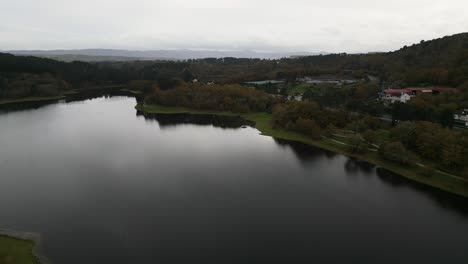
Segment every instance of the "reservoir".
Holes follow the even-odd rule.
[[[43,253],[55,264],[200,263],[468,263],[468,200],[413,183],[373,165],[304,145],[263,136],[251,125],[232,118],[224,120],[208,116],[143,116],[135,110],[136,98],[121,95],[100,97],[67,102],[57,102],[33,108],[0,109],[0,229],[40,233]]]

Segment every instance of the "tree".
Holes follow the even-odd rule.
[[[297,120],[296,125],[296,129],[302,133],[307,135],[314,139],[320,139],[321,135],[321,129],[313,120],[307,119],[301,117]]]
[[[459,168],[463,167],[464,163],[464,157],[467,153],[463,147],[457,144],[450,144],[443,149],[442,153],[442,157],[441,157],[443,165],[449,168],[456,169],[454,168]]]
[[[411,149],[416,147],[416,125],[414,122],[408,121],[404,121],[399,124],[391,130],[391,138],[402,143],[404,146]]]
[[[360,134],[357,134],[350,136],[348,140],[349,145],[351,153],[362,153],[366,151],[367,147],[363,138]]]
[[[403,165],[408,165],[415,161],[413,160],[415,159],[412,153],[407,150],[402,143],[398,142],[391,142],[383,145],[379,148],[379,155],[385,159]]]
[[[368,129],[370,130],[366,130],[362,135],[363,139],[369,144],[371,145],[375,143],[376,141],[376,133],[372,130]]]

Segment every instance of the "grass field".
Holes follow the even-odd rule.
[[[32,252],[34,245],[33,241],[19,239],[3,235],[0,235],[0,264],[34,264],[39,263],[38,259],[34,256]]]
[[[303,94],[305,91],[311,88],[311,85],[307,84],[300,84],[293,87],[288,90],[288,94],[291,95]]]
[[[120,89],[120,91],[124,92],[128,92],[135,95],[139,95],[143,93],[142,92],[137,90],[125,89]]]
[[[300,133],[295,132],[282,129],[273,129],[271,122],[272,118],[271,114],[265,113],[247,113],[243,114],[239,113],[198,110],[180,107],[171,107],[156,105],[137,105],[137,109],[150,113],[154,113],[173,114],[178,113],[201,114],[214,114],[234,116],[240,116],[256,123],[256,127],[263,135],[283,139],[300,142],[334,152],[342,154],[362,160],[379,166],[412,180],[449,192],[463,196],[468,197],[468,181],[458,177],[454,177],[430,168],[432,166],[424,167],[415,165],[411,166],[403,166],[390,162],[381,159],[376,151],[368,151],[362,154],[351,153],[349,146],[346,145],[346,140],[335,138],[324,138],[320,140],[314,140]],[[389,141],[389,132],[386,130],[377,130],[377,142]]]
[[[28,102],[43,101],[56,100],[65,98],[65,96],[61,95],[57,96],[47,97],[29,97],[17,99],[12,99],[0,100],[0,105],[6,104],[17,103]]]

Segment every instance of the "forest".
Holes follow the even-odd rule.
[[[239,113],[256,112],[270,112],[274,105],[281,101],[279,98],[271,96],[264,92],[246,88],[239,85],[207,85],[196,83],[182,83],[172,89],[162,90],[156,86],[151,94],[145,97],[145,104],[158,104],[168,106],[176,106],[185,107],[202,110],[206,110],[227,111]]]
[[[405,166],[410,166],[422,161],[433,164],[468,179],[468,131],[445,128],[438,124],[426,121],[403,121],[392,127],[370,115],[323,107],[312,101],[302,102],[290,101],[286,103],[276,105],[273,110],[272,120],[274,127],[283,129],[296,131],[318,140],[324,137],[333,137],[337,136],[339,140],[344,140],[351,152],[362,154],[377,149],[381,158]]]
[[[381,158],[404,165],[413,164],[422,159],[455,173],[468,177],[468,137],[467,132],[452,130],[453,114],[456,110],[468,107],[468,32],[407,46],[393,52],[361,54],[334,54],[272,60],[258,59],[216,58],[176,61],[75,62],[67,63],[48,59],[0,53],[0,99],[58,95],[67,91],[118,85],[143,93],[144,103],[240,113],[257,112],[271,113],[273,127],[298,132],[317,140],[339,136],[345,138],[353,153],[365,152],[371,149],[378,152]],[[294,86],[301,76],[351,76],[360,81],[350,86],[320,85],[305,91],[302,102],[286,99],[284,90],[279,95],[241,86],[243,82],[259,80],[284,80],[287,86]],[[407,104],[397,103],[386,109],[376,98],[382,87],[398,87],[438,85],[458,88],[458,92],[416,96]],[[393,125],[385,124],[377,118],[386,113],[394,119]],[[369,82],[369,75],[378,78],[378,82]],[[387,133],[384,138],[382,130]]]
[[[125,85],[134,80],[149,80],[158,82],[161,87],[170,87],[174,85],[174,80],[189,81],[193,79],[197,79],[202,82],[213,82],[217,84],[234,84],[249,81],[269,79],[282,79],[293,83],[298,77],[330,74],[337,75],[352,75],[358,78],[362,78],[368,75],[377,76],[381,81],[397,88],[414,85],[441,85],[453,87],[460,87],[468,81],[468,32],[407,46],[393,52],[361,54],[334,54],[302,57],[298,58],[285,58],[276,60],[229,58],[213,58],[179,61],[144,61],[102,62],[90,63],[77,61],[69,63],[61,62],[49,59],[26,56],[16,56],[0,52],[0,97],[14,97],[29,96],[43,93],[41,89],[34,88],[44,83],[43,74],[48,74],[47,79],[54,78],[55,82],[46,82],[57,90],[68,89],[83,89],[91,86],[115,84]],[[19,92],[10,91],[19,89],[18,81],[25,81],[32,88]],[[56,84],[66,82],[64,86]]]

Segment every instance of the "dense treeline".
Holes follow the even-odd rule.
[[[358,83],[350,85],[338,86],[331,84],[316,85],[312,88],[305,91],[303,95],[303,99],[317,102],[321,105],[336,108],[344,108],[350,111],[366,113],[378,116],[384,114],[384,107],[381,102],[377,101],[379,90],[380,88],[376,82],[362,81]]]
[[[68,83],[47,73],[38,74],[20,73],[5,73],[0,76],[0,98],[19,98],[31,96],[55,96],[60,94],[61,92],[69,89]]]
[[[312,76],[330,74],[336,75],[353,74],[357,78],[363,77],[367,74],[378,76],[382,80],[397,86],[423,85],[427,84],[452,86],[456,87],[468,80],[468,33],[463,33],[430,41],[426,41],[388,53],[364,54],[336,54],[313,56],[291,59],[272,60],[222,59],[214,59],[194,60],[190,62],[190,70],[200,79],[205,81],[234,82],[249,80],[272,79],[272,78],[292,80],[300,76]]]
[[[383,81],[396,86],[434,84],[457,87],[468,81],[468,33],[465,33],[424,42],[389,53],[367,54],[336,54],[313,56],[291,59],[272,60],[227,58],[217,59],[213,58],[183,61],[153,61],[107,62],[94,63],[76,62],[66,63],[49,59],[21,56],[16,56],[0,53],[0,76],[3,89],[17,89],[8,85],[9,82],[18,80],[18,76],[10,73],[25,74],[39,74],[47,73],[55,78],[66,82],[75,88],[80,88],[105,84],[125,84],[133,80],[150,80],[158,82],[161,88],[174,86],[175,80],[189,81],[196,78],[204,82],[214,82],[220,84],[229,84],[255,80],[270,79],[283,79],[292,83],[297,77],[329,74],[338,75],[353,75],[359,79],[369,74],[379,77]]]
[[[396,103],[391,106],[391,113],[394,120],[400,120],[404,121],[409,120],[420,120],[438,123],[446,127],[451,127],[455,124],[453,119],[455,111],[468,108],[468,81],[458,87],[460,88],[455,92],[445,92],[437,95],[427,94],[421,94],[412,98],[408,103]]]
[[[260,91],[243,87],[239,85],[207,85],[196,83],[182,83],[171,89],[162,91],[159,87],[155,87],[154,92],[145,98],[145,104],[159,104],[169,106],[174,106],[187,107],[197,109],[223,111],[229,111],[241,113],[252,112],[260,112],[271,111],[272,106],[280,100],[277,98]]]
[[[368,115],[363,115],[356,113],[351,113],[347,111],[337,109],[322,107],[317,103],[309,101],[288,101],[288,102],[276,105],[273,110],[273,126],[276,128],[281,128],[301,132],[317,139],[324,133],[326,134],[333,133],[333,130],[337,128],[348,129],[358,133],[364,132],[368,129],[372,128],[375,129],[379,127],[379,123],[377,119]]]
[[[446,167],[455,170],[462,171],[466,174],[468,171],[464,171],[464,170],[468,169],[468,133],[448,129],[440,126],[440,125],[425,121],[406,121],[399,124],[391,130],[391,134],[392,140],[399,142],[407,149],[412,151],[423,158],[437,163],[441,163]]]
[[[374,117],[330,108],[325,108],[314,102],[306,102],[291,101],[276,105],[273,110],[273,127],[300,132],[315,139],[332,136],[339,130],[351,132],[351,136],[344,137],[351,152],[356,153],[363,153],[372,148],[377,149],[382,158],[403,165],[414,165],[422,159],[444,167],[450,171],[468,178],[468,132],[455,131],[427,121],[408,121],[402,122],[390,130],[390,138],[386,141],[377,145],[376,139],[377,131],[383,128],[383,124]]]
[[[65,89],[79,89],[119,84],[120,85],[126,85],[133,80],[144,80],[159,83],[161,87],[170,88],[177,84],[176,80],[192,80],[193,76],[186,69],[188,63],[176,62],[119,62],[111,63],[107,62],[97,63],[76,62],[66,63],[49,59],[26,56],[16,56],[8,54],[0,53],[0,98],[17,98],[31,96],[45,96],[53,94],[58,94]],[[48,84],[46,89],[43,84]]]

